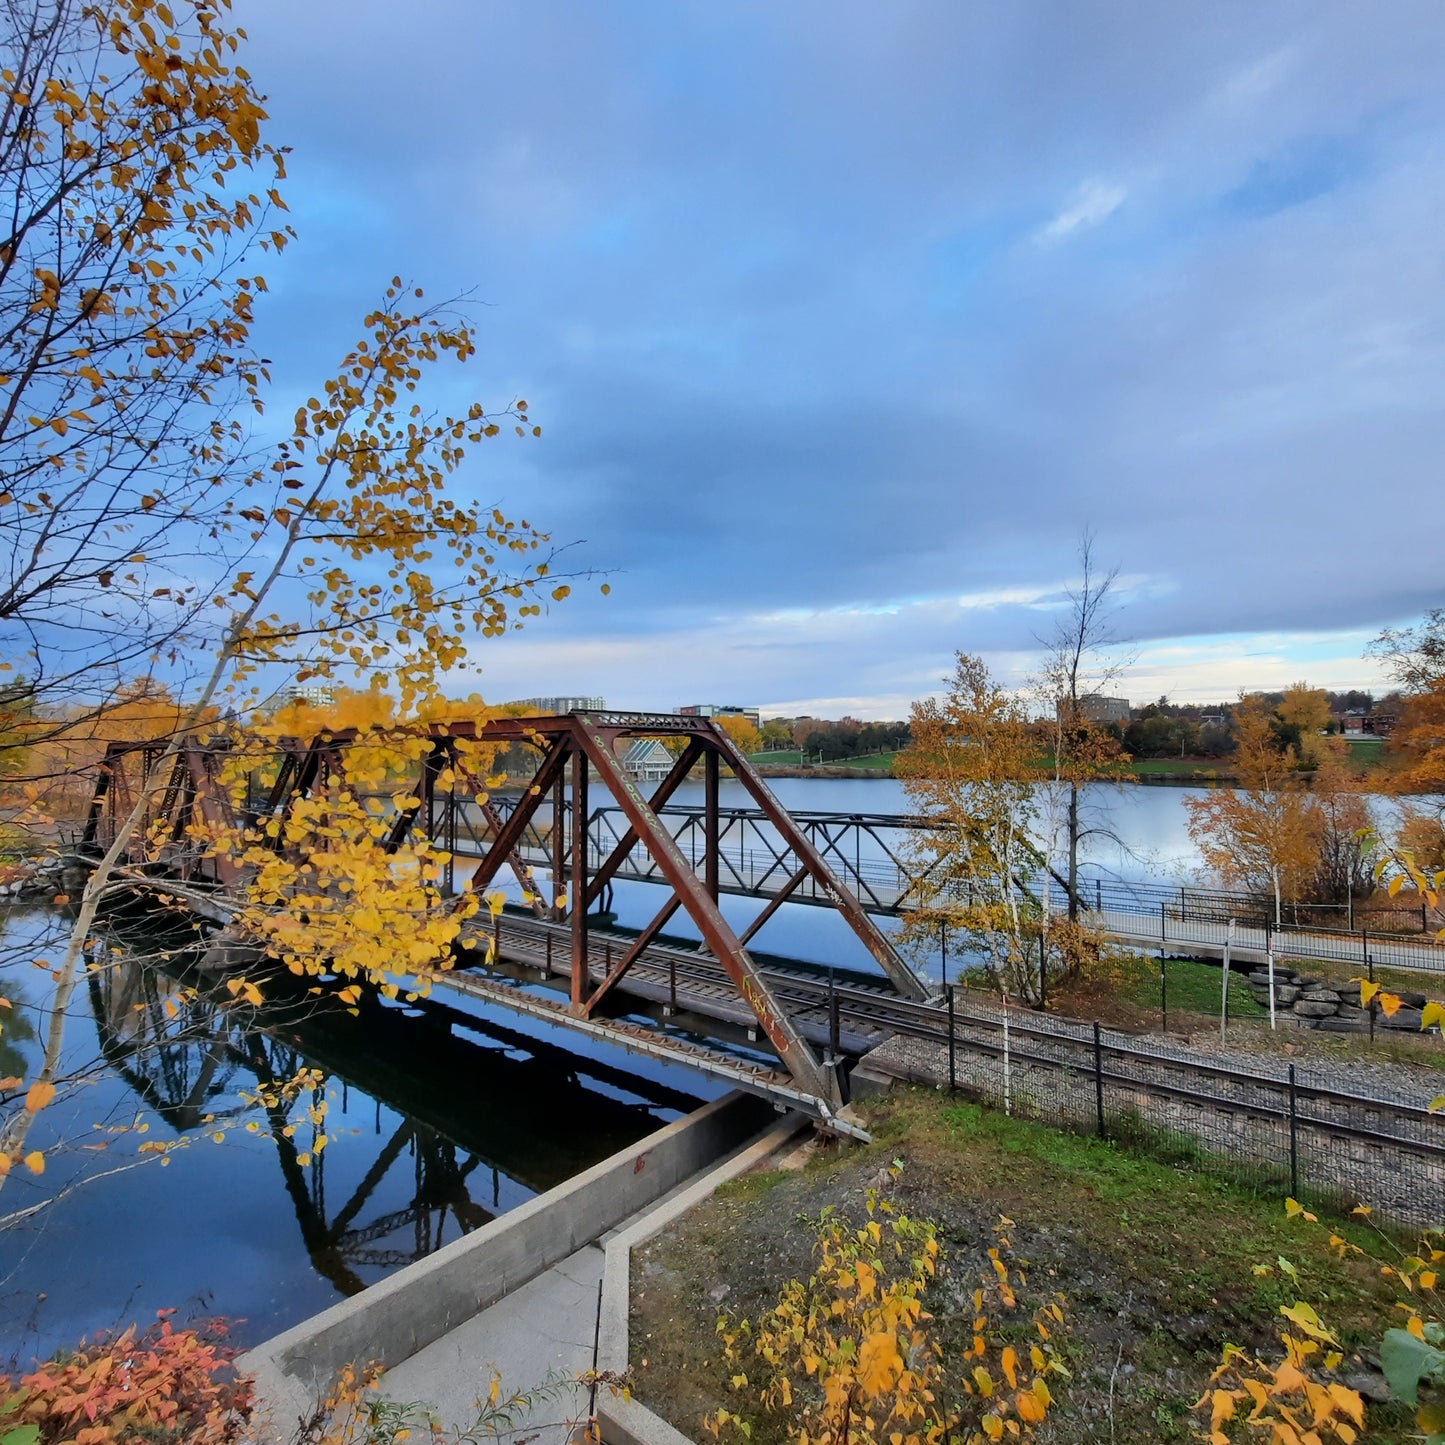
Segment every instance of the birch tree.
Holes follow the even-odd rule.
[[[490,412],[477,401],[449,415],[427,410],[423,383],[439,365],[464,363],[476,350],[471,326],[395,276],[332,377],[298,408],[282,439],[266,449],[251,444],[242,414],[264,404],[265,366],[246,349],[252,307],[266,283],[241,269],[250,247],[284,243],[263,217],[284,202],[272,186],[261,197],[236,184],[253,169],[281,170],[281,152],[260,139],[264,114],[248,74],[230,60],[242,37],[223,23],[228,0],[13,1],[2,11],[7,62],[0,94],[0,177],[11,238],[0,250],[0,454],[8,484],[0,502],[16,520],[0,605],[6,646],[28,648],[27,677],[44,692],[111,688],[180,650],[199,662],[167,745],[89,876],[61,957],[46,964],[55,986],[38,1070],[0,1083],[0,1179],[45,1168],[30,1133],[68,1080],[61,1068],[67,1019],[90,958],[102,901],[146,879],[147,822],[186,741],[270,691],[274,677],[332,679],[388,690],[399,718],[427,717],[446,673],[468,660],[473,643],[521,624],[570,590],[551,575],[546,534],[450,485],[472,447],[508,429],[538,435],[522,399]],[[350,986],[394,987],[398,967],[415,983],[449,962],[452,944],[479,899],[442,900],[434,884],[443,858],[425,840],[400,859],[384,853],[367,790],[400,776],[422,742],[406,725],[368,735],[353,751],[347,782],[299,808],[284,840],[257,828],[194,834],[193,846],[240,857],[246,882],[235,901],[238,927],[296,972],[341,971]],[[228,739],[238,754],[267,740],[261,723]],[[464,764],[485,779],[490,751],[473,745]],[[260,998],[254,979],[232,979],[232,992]]]
[[[1093,535],[1085,531],[1079,545],[1080,581],[1064,593],[1069,606],[1045,641],[1046,655],[1038,690],[1044,704],[1052,761],[1046,792],[1050,856],[1054,853],[1056,840],[1062,835],[1068,918],[1076,924],[1080,914],[1079,859],[1081,841],[1092,834],[1110,832],[1104,824],[1084,818],[1083,788],[1086,784],[1112,775],[1128,760],[1120,742],[1092,713],[1090,701],[1117,683],[1124,667],[1110,655],[1118,640],[1112,624],[1114,586],[1118,575],[1117,567],[1101,572],[1094,558]]]
[[[929,945],[943,932],[977,950],[1011,996],[1032,1004],[1041,1000],[1038,940],[1043,921],[1035,880],[1044,860],[1032,837],[1038,818],[1034,789],[1036,740],[1022,701],[1001,689],[979,657],[960,652],[942,697],[915,702],[909,717],[913,743],[894,764],[908,799],[927,824],[915,847],[920,880],[904,922],[904,936]]]
[[[1232,762],[1238,781],[1235,787],[1209,790],[1201,797],[1187,799],[1188,829],[1207,863],[1223,881],[1271,895],[1275,927],[1282,923],[1282,903],[1303,898],[1319,866],[1321,822],[1315,803],[1297,769],[1298,757],[1293,747],[1279,748],[1274,731],[1272,709],[1259,695],[1244,695],[1233,711],[1237,747]]]

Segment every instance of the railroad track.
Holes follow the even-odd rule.
[[[1234,1111],[1259,1119],[1282,1121],[1294,1110],[1295,1124],[1371,1144],[1401,1147],[1445,1159],[1445,1121],[1422,1105],[1339,1089],[1300,1076],[1296,1080],[1152,1047],[1110,1030],[1041,1015],[1022,1020],[1009,1010],[1007,1051],[1013,1063],[1076,1074],[1082,1088],[1092,1082],[1123,1090],[1143,1091],[1185,1104]],[[769,986],[804,1035],[833,1055],[854,1057],[899,1034],[948,1048],[951,1012],[944,1000],[917,1002],[902,998],[884,981],[874,984],[849,975],[845,983],[810,972],[773,966],[762,970]],[[638,957],[618,990],[744,1028],[757,1022],[720,964],[710,956],[683,948],[655,945]],[[500,959],[555,976],[570,974],[571,928],[506,913],[494,922]],[[956,994],[952,1011],[952,1044],[959,1054],[1001,1059],[1005,1051],[1003,1011]],[[602,972],[633,943],[630,937],[589,932],[589,965]],[[608,1021],[607,1029],[650,1030]]]

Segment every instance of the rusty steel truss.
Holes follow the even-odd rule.
[[[429,746],[414,777],[395,794],[409,801],[392,818],[384,846],[397,851],[411,838],[427,838],[450,856],[444,886],[454,887],[462,833],[479,855],[464,888],[485,891],[505,868],[515,875],[537,914],[571,924],[570,1012],[589,1021],[676,914],[689,918],[748,1006],[800,1090],[836,1104],[840,1095],[835,1075],[820,1063],[748,952],[748,943],[782,904],[795,895],[832,905],[904,997],[923,998],[922,985],[806,830],[798,825],[721,727],[707,720],[673,714],[614,712],[432,724],[427,729]],[[205,853],[188,840],[194,821],[280,822],[274,846],[283,847],[285,817],[296,801],[314,795],[345,776],[347,750],[361,736],[354,730],[335,730],[310,741],[283,744],[274,782],[253,792],[238,818],[218,781],[224,750],[211,745],[189,744],[177,754],[164,790],[154,790],[145,860],[185,879],[225,888],[239,881],[230,858]],[[780,873],[760,914],[739,934],[718,908],[727,867],[718,787],[723,769],[730,770],[776,835]],[[640,848],[646,856],[649,877],[669,890],[657,913],[608,969],[594,971],[588,959],[589,916],[619,874],[633,876]],[[92,849],[103,849],[161,755],[159,749],[123,745],[106,754],[84,838]],[[466,758],[465,740],[494,743],[535,753],[535,772],[507,813],[496,807]],[[670,741],[676,760],[647,796],[618,760],[622,745],[639,738]],[[700,768],[705,791],[694,844],[686,855],[660,813],[688,776]],[[625,821],[602,847],[590,828],[589,790],[595,777]],[[539,837],[545,841],[552,896],[546,897],[532,870]]]

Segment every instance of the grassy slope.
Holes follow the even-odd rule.
[[[1060,1289],[1068,1299],[1071,1382],[1060,1389],[1061,1405],[1041,1439],[1138,1445],[1193,1439],[1191,1412],[1225,1341],[1268,1347],[1278,1309],[1300,1297],[1314,1301],[1353,1356],[1390,1323],[1389,1293],[1371,1269],[1330,1259],[1323,1229],[1286,1220],[1280,1204],[1180,1166],[915,1090],[871,1105],[872,1147],[822,1153],[801,1173],[757,1175],[733,1185],[634,1256],[633,1357],[639,1396],[696,1439],[704,1412],[741,1401],[727,1386],[714,1330],[720,1306],[755,1318],[785,1281],[808,1271],[810,1236],[798,1219],[831,1203],[857,1215],[864,1187],[895,1156],[906,1166],[891,1193],[901,1210],[938,1221],[953,1273],[931,1302],[946,1351],[971,1333],[971,1308],[961,1307],[1000,1214],[1012,1219],[1016,1253],[1032,1263],[1030,1308]],[[1287,1256],[1301,1271],[1299,1291],[1277,1272],[1256,1277],[1252,1267]],[[1380,1412],[1370,1441],[1404,1440],[1399,1413]],[[754,1414],[754,1445],[780,1440],[777,1425]]]

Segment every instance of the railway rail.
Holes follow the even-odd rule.
[[[1340,1151],[1364,1199],[1373,1181],[1383,1191],[1405,1158],[1411,1171],[1445,1186],[1445,1119],[1420,1102],[1339,1087],[1298,1067],[1249,1068],[1235,1058],[1212,1058],[1175,1043],[997,1005],[963,989],[924,1003],[901,998],[885,983],[772,965],[763,969],[770,987],[810,1038],[826,1045],[825,1059],[836,1067],[890,1038],[909,1038],[948,1054],[950,1073],[961,1088],[987,1093],[980,1081],[1009,1069],[1020,1082],[1044,1076],[1073,1100],[1059,1119],[1086,1125],[1096,1101],[1100,1130],[1105,1122],[1105,1096],[1147,1119],[1150,1109],[1197,1122],[1186,1130],[1226,1152],[1263,1128],[1289,1140],[1290,1184],[1298,1188],[1300,1142]],[[629,993],[654,1003],[744,1026],[748,1020],[719,965],[704,953],[677,946],[652,946],[638,959],[624,986]],[[493,921],[500,960],[547,974],[570,968],[566,928],[509,913]],[[632,940],[593,931],[590,964],[599,970]]]

